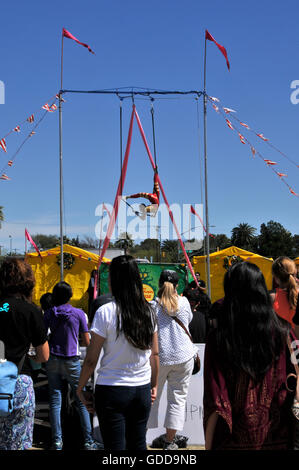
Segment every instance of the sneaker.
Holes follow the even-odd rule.
[[[84,446],[84,450],[103,450],[104,448],[103,444],[99,442],[95,441],[91,441],[93,442],[85,442]]]
[[[173,439],[173,441],[171,442],[167,442],[166,440],[163,446],[163,450],[177,450],[179,448],[177,444],[176,444]]]
[[[63,446],[63,445],[62,441],[55,441],[52,445],[51,450],[62,450]]]

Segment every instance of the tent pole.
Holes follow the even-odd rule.
[[[63,241],[63,164],[62,141],[62,96],[60,91],[59,96],[59,162],[60,184],[60,262],[61,260],[60,269],[60,280],[63,281],[64,277],[64,264]],[[62,34],[61,57],[61,91],[63,84],[63,36]]]
[[[204,125],[204,161],[205,183],[205,213],[206,235],[206,256],[207,278],[207,292],[209,297],[211,298],[211,293],[210,270],[210,258],[209,231],[209,227],[208,204],[208,194],[207,171],[207,105],[206,82],[206,39],[205,39],[204,62],[204,82],[203,103]]]

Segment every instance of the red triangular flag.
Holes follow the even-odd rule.
[[[75,41],[79,44],[87,48],[90,52],[94,54],[94,53],[91,49],[89,45],[86,44],[81,42],[70,33],[70,32],[63,28],[62,33],[63,36],[71,39]]]
[[[292,190],[292,188],[289,188],[290,191],[293,195],[298,196],[297,192],[296,194],[295,191]]]
[[[25,236],[27,239],[35,249],[36,251],[39,255],[41,259],[42,262],[42,257],[40,252],[36,244],[35,243],[27,230],[26,228],[25,231]]]
[[[0,147],[6,152],[7,152],[6,147],[6,142],[4,138],[0,140]]]
[[[5,174],[3,173],[0,177],[0,179],[5,180],[11,180],[11,178],[10,178]]]
[[[191,213],[197,216],[199,219],[202,225],[205,232],[206,232],[206,227],[204,225],[202,220],[195,210],[191,204],[190,209]],[[215,238],[214,235],[213,236],[210,232],[209,235],[210,237]]]
[[[206,30],[205,39],[207,39],[214,42],[217,46],[224,56],[225,57],[228,69],[230,70],[230,63],[229,63],[226,49],[221,45],[218,43],[216,41],[210,33]]]

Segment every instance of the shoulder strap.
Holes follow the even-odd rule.
[[[174,320],[184,329],[186,333],[189,337],[192,342],[193,342],[193,340],[190,334],[184,324],[176,317],[170,317]],[[155,300],[158,305],[161,306],[161,304]]]
[[[25,354],[20,361],[18,365],[18,373],[20,374],[22,370],[24,363],[26,355],[27,354]]]
[[[193,342],[193,340],[190,334],[184,324],[176,317],[172,317],[185,331],[189,337],[192,342]]]

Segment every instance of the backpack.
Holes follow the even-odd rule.
[[[5,359],[0,359],[0,417],[7,417],[11,413],[13,409],[14,395],[16,383],[18,375],[18,367],[12,362]]]

